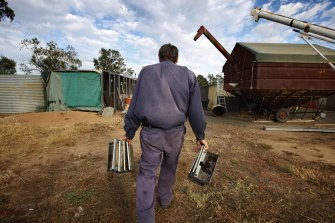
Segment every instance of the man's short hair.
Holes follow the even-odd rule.
[[[160,62],[164,60],[170,60],[175,63],[177,63],[178,59],[178,48],[175,46],[169,43],[167,44],[162,45],[160,49],[159,50],[159,60]]]

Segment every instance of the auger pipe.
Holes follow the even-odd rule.
[[[307,33],[309,32],[312,33],[326,37],[331,39],[335,39],[335,30],[330,28],[317,25],[306,22],[288,17],[287,17],[262,10],[261,8],[256,8],[252,10],[251,11],[250,15],[254,18],[256,22],[258,22],[260,18],[266,19],[275,22],[282,24],[302,30]]]
[[[215,38],[204,26],[200,26],[200,27],[197,32],[197,33],[194,38],[194,41],[196,41],[203,33],[211,43],[217,48],[230,63],[234,64],[235,62],[235,61],[222,45],[218,42]]]

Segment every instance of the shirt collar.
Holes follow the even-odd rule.
[[[174,64],[171,60],[165,59],[167,60],[163,60],[159,63],[173,63]]]

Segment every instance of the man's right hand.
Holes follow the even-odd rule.
[[[197,140],[196,143],[196,151],[199,151],[201,148],[201,146],[204,146],[204,150],[207,151],[208,149],[208,145],[206,141],[207,140]]]
[[[130,145],[132,141],[131,139],[130,139],[125,135],[122,137],[122,140],[128,142]]]

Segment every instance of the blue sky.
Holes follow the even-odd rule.
[[[9,6],[14,10],[16,15],[13,22],[5,21],[0,23],[0,55],[14,59],[18,63],[27,62],[30,57],[28,51],[20,50],[19,43],[25,38],[32,38],[37,37],[43,44],[54,40],[61,48],[70,45],[74,47],[83,63],[82,69],[94,69],[93,58],[98,58],[100,48],[114,49],[120,52],[128,66],[132,67],[137,74],[143,66],[158,62],[157,52],[160,46],[166,43],[171,43],[177,46],[180,52],[179,64],[187,66],[197,74],[219,74],[226,60],[204,36],[200,37],[196,42],[192,40],[200,26],[204,25],[230,53],[237,42],[267,42],[304,43],[292,29],[286,26],[262,19],[258,22],[253,21],[249,11],[256,7],[260,7],[265,10],[335,29],[335,0],[292,1],[284,0],[187,0],[79,0],[7,0]]]

